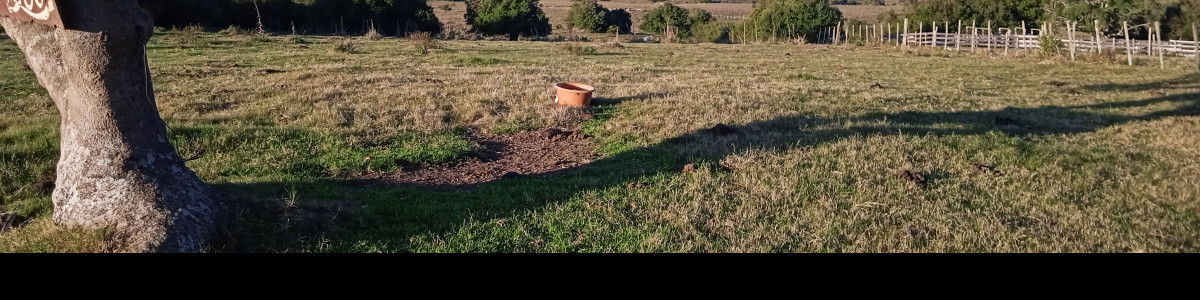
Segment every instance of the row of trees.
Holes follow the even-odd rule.
[[[156,26],[175,27],[198,25],[214,28],[233,26],[256,28],[260,23],[265,31],[288,32],[294,30],[309,33],[362,33],[373,28],[384,34],[400,34],[419,31],[436,33],[441,31],[441,24],[424,0],[138,0],[140,4],[152,14]]]
[[[836,24],[844,19],[842,13],[831,5],[828,0],[761,0],[755,4],[754,11],[744,23],[721,23],[709,12],[702,9],[689,10],[667,3],[662,4],[647,13],[638,28],[644,32],[658,34],[668,34],[667,38],[684,41],[727,43],[749,35],[761,38],[801,38],[814,40],[819,29]]]
[[[399,35],[417,31],[438,33],[442,28],[431,7],[422,0],[138,0],[153,16],[156,26],[175,27],[198,25],[214,28],[233,26],[252,28],[262,27],[265,31],[312,33],[362,33],[372,29],[382,34]],[[711,13],[700,9],[688,10],[665,2],[647,13],[638,27],[641,31],[656,34],[670,33],[673,39],[685,41],[730,42],[730,31],[768,37],[811,37],[819,28],[840,22],[843,15],[826,0],[765,0],[758,3],[747,24],[720,24]],[[464,0],[467,7],[465,18],[474,31],[489,35],[504,35],[514,40],[521,36],[547,36],[552,30],[548,19],[535,0]],[[634,25],[630,13],[623,9],[608,10],[595,0],[579,0],[572,5],[567,22],[571,27],[584,31],[631,33]]]
[[[1117,36],[1123,34],[1123,23],[1128,22],[1132,25],[1161,22],[1168,37],[1174,39],[1192,39],[1192,24],[1200,21],[1200,0],[1180,0],[1169,3],[1153,0],[910,0],[908,17],[911,21],[924,23],[964,20],[992,21],[994,26],[1007,27],[1017,27],[1023,22],[1035,27],[1041,23],[1050,22],[1060,27],[1068,21],[1078,22],[1081,31],[1095,31],[1095,21],[1099,21],[1099,30],[1109,36]],[[880,22],[893,22],[903,17],[893,12],[888,12],[879,16]],[[1147,33],[1146,29],[1134,29],[1131,35],[1138,38],[1144,38]]]

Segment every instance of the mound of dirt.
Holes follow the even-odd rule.
[[[380,179],[393,184],[441,187],[464,187],[504,179],[511,179],[529,176],[536,176],[584,165],[600,157],[594,150],[594,146],[587,136],[576,131],[553,128],[549,129],[498,135],[483,133],[473,133],[470,138],[482,148],[470,159],[454,163],[423,166],[417,169],[407,169],[384,175]]]

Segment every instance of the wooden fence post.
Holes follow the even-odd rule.
[[[938,47],[938,29],[937,22],[933,22],[932,30],[932,41],[931,45],[934,49]]]
[[[1192,25],[1193,38],[1194,46],[1194,52],[1196,56],[1197,59],[1200,60],[1200,33],[1197,32],[1197,25],[1194,21],[1191,25]]]
[[[1029,35],[1028,32],[1025,21],[1021,21],[1021,37],[1018,38],[1017,45],[1018,49],[1020,49],[1022,53],[1028,52],[1028,48],[1023,47],[1021,46],[1021,42],[1025,37]]]
[[[1009,56],[1009,47],[1010,37],[1012,33],[1012,30],[1010,29],[1007,34],[1004,35],[1004,54],[1006,58]]]
[[[972,31],[971,36],[971,52],[976,53],[977,46],[978,42],[978,31],[976,27],[976,20],[972,20],[971,31]]]
[[[760,28],[758,22],[755,22],[755,29],[756,27],[755,34],[755,43],[759,43],[761,41],[759,37]]]
[[[961,50],[961,40],[962,32],[961,34],[962,26],[962,20],[958,20],[958,25],[957,30],[955,34],[955,50],[956,52]]]
[[[1165,69],[1165,65],[1164,54],[1165,50],[1161,46],[1162,39],[1161,22],[1155,22],[1154,24],[1157,38],[1159,43],[1158,48],[1160,64],[1160,69]]]
[[[1128,21],[1123,21],[1123,34],[1125,38],[1126,42],[1127,58],[1129,66],[1133,66],[1133,59],[1132,54],[1133,48],[1131,40],[1129,34],[1129,30]]]
[[[1099,31],[1100,25],[1100,24],[1099,20],[1094,20],[1094,28],[1097,51],[1098,54],[1103,54],[1103,47],[1100,30]]]
[[[987,51],[991,54],[991,49],[994,45],[995,40],[994,42],[995,36],[992,28],[993,24],[993,23],[990,19],[987,23],[988,45]]]
[[[841,37],[842,33],[841,31],[843,22],[839,22],[836,27],[834,31],[834,44],[837,45],[841,43]]]
[[[1075,59],[1075,55],[1076,49],[1074,23],[1070,21],[1067,21],[1068,25],[1068,37],[1070,41],[1070,50],[1071,60],[1074,61]]]
[[[902,42],[903,48],[907,48],[908,46],[909,22],[908,18],[905,18],[904,23],[904,31],[903,29],[904,34],[902,38],[903,40]]]
[[[945,35],[943,43],[944,45],[944,50],[949,51],[950,49],[950,34],[949,25],[950,25],[949,21],[945,21],[943,27],[945,28],[944,31]]]

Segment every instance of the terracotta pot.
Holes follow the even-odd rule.
[[[595,87],[586,84],[578,83],[559,83],[555,85],[557,95],[555,100],[557,104],[568,106],[587,106],[590,104]]]

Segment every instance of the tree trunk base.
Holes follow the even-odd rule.
[[[213,191],[189,169],[168,140],[165,123],[158,114],[144,48],[154,30],[151,19],[135,0],[88,0],[60,2],[68,30],[0,17],[0,24],[22,50],[31,68],[56,104],[61,116],[61,151],[54,196],[54,221],[59,225],[112,229],[114,234],[113,249],[120,252],[200,252],[213,237],[217,210]]]

